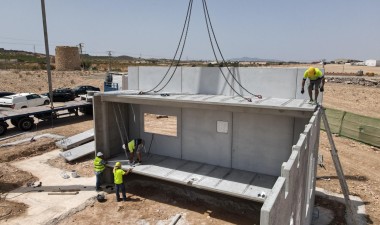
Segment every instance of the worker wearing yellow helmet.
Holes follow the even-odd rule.
[[[323,74],[321,70],[317,68],[311,67],[305,71],[303,79],[302,84],[301,94],[304,94],[304,88],[305,82],[308,78],[310,81],[308,88],[308,92],[310,99],[310,103],[312,104],[316,104],[318,99],[319,91],[323,92],[324,90],[325,79]],[[314,102],[312,92],[314,88],[314,96],[315,101]]]
[[[129,174],[132,170],[131,168],[126,171],[123,170],[120,162],[116,162],[116,163],[113,170],[115,187],[116,191],[116,198],[117,202],[121,201],[120,194],[119,192],[122,191],[123,201],[127,201],[125,188],[123,180],[123,175],[125,175]]]

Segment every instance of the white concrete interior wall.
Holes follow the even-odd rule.
[[[317,162],[319,134],[320,130],[320,111],[317,111],[306,126],[297,143],[293,146],[291,155],[288,161],[283,163],[281,175],[272,189],[272,194],[268,196],[261,210],[260,225],[294,224],[303,224],[307,225],[311,223],[315,194],[316,166]]]
[[[281,176],[281,164],[289,159],[291,152],[291,147],[295,142],[294,131],[303,129],[305,119],[286,116],[234,112],[189,108],[166,107],[149,105],[127,104],[108,102],[108,120],[107,145],[110,149],[112,155],[124,152],[121,148],[120,129],[124,138],[126,138],[123,126],[117,127],[116,117],[120,123],[125,121],[129,139],[142,137],[146,142],[147,149],[153,137],[151,133],[144,131],[144,113],[173,116],[177,117],[177,137],[155,134],[150,152],[155,154],[232,168],[276,176]],[[224,123],[227,127],[225,132],[217,132],[218,121]],[[120,115],[119,107],[128,113],[123,113],[123,120]],[[298,128],[294,129],[297,123]]]
[[[182,120],[181,108],[167,107],[152,106],[146,105],[140,105],[140,116],[141,120],[140,125],[140,137],[145,140],[147,144],[151,144],[150,143],[153,137],[152,133],[148,133],[144,131],[144,113],[148,113],[152,114],[173,116],[177,117],[177,137],[164,135],[155,134],[150,152],[152,153],[175,158],[182,158],[181,150],[182,130],[181,120]]]
[[[231,157],[232,129],[228,129],[227,133],[221,133],[217,132],[217,121],[223,121],[228,123],[232,128],[232,113],[228,112],[212,110],[196,109],[183,109],[182,112],[183,113],[182,120],[183,133],[182,137],[183,143],[182,145],[183,159],[188,160],[231,168]]]
[[[233,136],[232,159],[232,167],[239,169],[267,174],[269,175],[280,176],[281,171],[280,166],[283,162],[288,160],[291,152],[291,147],[293,143],[293,135],[294,117],[255,114],[239,113],[234,113],[233,124]]]

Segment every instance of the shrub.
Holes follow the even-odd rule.
[[[81,67],[83,70],[87,70],[91,67],[92,63],[88,60],[83,60],[81,63]]]

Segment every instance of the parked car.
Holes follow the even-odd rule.
[[[75,96],[78,97],[78,96],[83,94],[87,94],[87,91],[100,91],[100,88],[86,85],[81,85],[83,86],[78,86],[74,88],[73,89]]]
[[[0,98],[0,107],[6,107],[14,109],[19,109],[23,108],[32,107],[43,105],[46,105],[50,103],[50,99],[46,96],[36,94],[32,93],[21,93],[19,94],[11,95]]]
[[[52,91],[53,95],[53,101],[56,102],[63,102],[70,101],[74,100],[76,96],[75,97],[74,91],[70,88],[59,88],[61,89],[56,89]],[[48,96],[51,100],[49,92],[43,95],[45,95]]]
[[[16,93],[10,92],[0,92],[0,98],[6,96],[13,95]]]

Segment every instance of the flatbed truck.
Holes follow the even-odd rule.
[[[48,105],[26,108],[15,110],[6,110],[0,111],[0,136],[5,134],[9,126],[9,122],[16,127],[23,131],[27,131],[32,129],[34,125],[34,118],[42,120],[48,120],[55,119],[61,116],[66,115],[73,115],[78,116],[78,113],[81,112],[85,114],[92,114],[92,102],[85,101],[81,100],[75,100],[64,103],[64,105],[55,107],[53,109]]]

